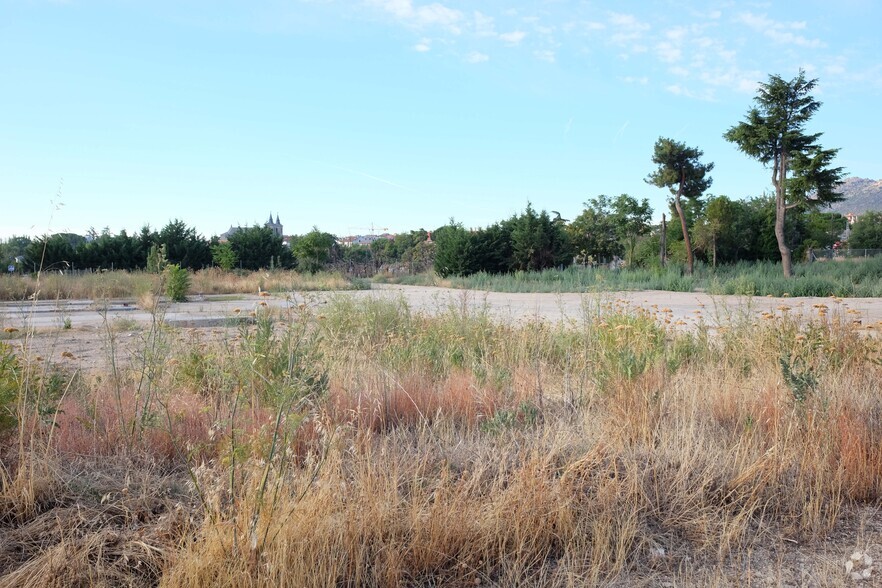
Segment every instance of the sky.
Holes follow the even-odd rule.
[[[468,227],[485,226],[524,210],[528,203],[573,219],[591,197],[626,193],[651,202],[657,219],[666,208],[667,191],[646,184],[654,142],[662,135],[704,150],[704,160],[715,162],[711,192],[742,199],[770,190],[770,172],[722,139],[723,132],[743,119],[761,82],[773,73],[792,80],[801,68],[819,81],[814,95],[824,103],[808,129],[823,133],[822,146],[840,148],[836,162],[851,176],[881,179],[882,93],[882,4],[871,0],[740,2],[708,0],[653,1],[267,0],[89,1],[0,0],[0,238],[58,232],[133,231],[181,219],[207,237],[278,214],[287,234],[302,234],[316,227],[339,236],[438,228],[452,218]]]

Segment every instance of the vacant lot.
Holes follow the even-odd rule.
[[[317,309],[337,299],[403,301],[412,310],[436,315],[454,309],[485,313],[504,322],[513,323],[536,320],[578,322],[599,312],[644,310],[660,321],[679,330],[706,327],[712,330],[734,323],[771,320],[770,316],[785,316],[799,320],[824,319],[851,325],[854,329],[871,336],[882,331],[882,298],[784,298],[733,296],[657,291],[587,294],[509,293],[476,291],[431,287],[374,284],[373,289],[333,292],[293,292],[288,295],[195,295],[187,302],[163,305],[163,324],[180,328],[206,330],[205,336],[219,336],[246,320],[258,309],[266,307],[282,311],[302,303]],[[29,345],[43,355],[55,348],[71,351],[86,365],[94,364],[106,356],[103,333],[109,330],[127,334],[118,338],[119,344],[128,347],[129,340],[137,345],[138,338],[132,335],[150,326],[155,317],[132,299],[116,299],[111,301],[69,300],[0,303],[0,327],[17,328],[21,334],[33,327],[38,335]]]
[[[882,557],[882,425],[880,309],[879,300],[728,298],[658,292],[582,296],[484,293],[390,286],[369,292],[195,299],[185,304],[140,309],[133,300],[96,306],[90,302],[3,307],[6,342],[0,345],[0,456],[0,586],[100,585],[239,586],[617,585],[622,586],[836,586],[880,582],[871,559]]]

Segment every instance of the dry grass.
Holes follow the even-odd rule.
[[[586,309],[584,320],[571,324],[504,325],[458,307],[434,317],[414,313],[402,303],[338,299],[316,314],[304,306],[279,319],[267,311],[233,338],[172,341],[161,324],[144,335],[143,361],[109,374],[56,376],[53,393],[50,368],[20,356],[0,380],[15,389],[18,426],[5,437],[0,495],[1,586],[106,585],[227,586],[429,586],[736,585],[845,585],[845,561],[857,548],[882,558],[882,521],[873,509],[882,502],[882,414],[880,342],[833,320],[803,326],[787,319],[736,323],[718,334],[671,332],[645,312],[626,311],[619,305]]]
[[[314,274],[306,274],[290,271],[255,272],[241,273],[225,272],[216,268],[212,268],[196,272],[193,277],[191,291],[205,294],[258,293],[258,290],[273,292],[350,290],[362,287],[361,282],[354,282],[337,272],[321,272]]]
[[[39,277],[31,275],[8,275],[0,276],[0,300],[18,301],[36,297],[42,300],[71,299],[99,299],[131,297],[136,298],[144,293],[158,290],[160,277],[157,273],[113,271],[72,276],[49,272],[41,273]]]
[[[70,299],[89,299],[130,298],[150,303],[142,298],[162,290],[160,273],[112,271],[71,276],[48,272],[42,273],[38,279],[31,275],[18,276],[0,275],[0,300],[22,301],[36,296],[43,300]],[[191,273],[191,292],[199,294],[220,294],[257,293],[259,289],[272,292],[329,290],[349,290],[369,287],[366,282],[347,279],[340,273],[321,272],[316,274],[302,274],[294,271],[248,272],[224,272],[216,267]]]

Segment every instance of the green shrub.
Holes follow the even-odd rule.
[[[166,292],[169,298],[175,302],[185,302],[190,286],[190,277],[188,271],[177,264],[170,264],[165,268],[166,276]]]
[[[15,417],[20,386],[19,381],[19,368],[17,359],[9,345],[0,342],[0,436],[15,427],[16,423]]]

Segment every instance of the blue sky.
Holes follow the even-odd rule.
[[[645,184],[654,140],[665,135],[700,148],[716,166],[711,192],[741,199],[769,190],[769,172],[720,138],[749,109],[757,83],[773,73],[792,79],[801,67],[820,80],[816,95],[824,103],[810,130],[824,131],[823,146],[841,148],[837,163],[854,176],[882,178],[881,136],[882,54],[878,31],[882,9],[871,0],[779,2],[651,2],[363,0],[116,2],[0,1],[0,236],[108,228],[135,231],[147,223],[156,228],[180,217],[208,237],[232,225],[263,222],[270,212],[280,215],[287,233],[304,233],[314,226],[341,235],[388,228],[392,232],[438,227],[452,217],[468,226],[484,226],[524,209],[527,203],[575,218],[586,200],[599,194],[647,197],[660,217],[667,193]]]

